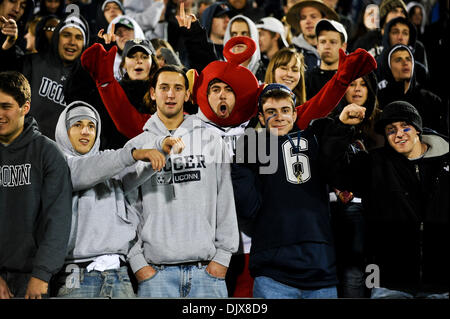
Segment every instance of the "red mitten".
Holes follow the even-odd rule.
[[[367,74],[376,69],[377,65],[376,60],[372,56],[372,55],[365,50],[360,48],[351,53],[346,55],[342,49],[339,50],[339,64],[337,72],[337,80],[341,83],[346,86],[350,84],[353,81]]]
[[[103,84],[108,83],[114,80],[114,62],[116,55],[117,50],[117,46],[114,46],[107,52],[101,44],[95,43],[83,52],[81,57],[81,61],[83,68],[89,72],[91,76],[95,81],[98,87]]]

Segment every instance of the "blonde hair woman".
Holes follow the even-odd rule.
[[[295,93],[297,105],[300,105],[306,102],[305,77],[304,78],[305,68],[304,58],[302,54],[291,48],[283,48],[274,55],[270,61],[265,74],[265,83],[275,83],[284,84]]]

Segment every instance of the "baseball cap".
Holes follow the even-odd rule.
[[[289,46],[286,40],[285,31],[284,27],[281,21],[273,17],[265,17],[258,21],[256,25],[257,28],[266,30],[280,34],[280,36],[285,47],[289,47]]]
[[[128,40],[125,44],[122,55],[122,57],[126,57],[132,49],[139,48],[143,49],[146,53],[150,55],[154,54],[155,51],[153,46],[150,41],[143,39],[131,39],[133,40]]]
[[[134,23],[133,25],[132,21],[125,17],[121,17],[115,25],[116,29],[117,29],[119,25],[121,25],[134,30]]]
[[[214,10],[213,17],[219,17],[225,14],[228,14],[231,10],[228,5],[224,2],[217,2],[216,8]]]
[[[322,30],[331,30],[343,34],[344,38],[344,42],[347,42],[348,38],[347,33],[344,26],[340,23],[336,21],[332,20],[324,19],[320,19],[317,23],[315,27],[315,32],[316,36],[318,36]]]

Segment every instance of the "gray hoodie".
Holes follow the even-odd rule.
[[[259,44],[259,35],[258,30],[254,22],[247,17],[242,15],[237,15],[232,18],[229,22],[226,29],[224,37],[224,46],[231,38],[231,26],[234,21],[239,18],[244,19],[247,23],[250,32],[250,36],[254,41],[256,45],[256,49],[250,60],[249,65],[246,67],[255,75],[261,63],[261,56]]]
[[[162,140],[168,136],[181,137],[186,146],[180,154],[170,154],[163,170],[153,175],[149,181],[141,186],[143,213],[138,241],[129,254],[129,262],[134,272],[149,264],[173,264],[212,260],[228,267],[232,253],[237,251],[239,238],[230,169],[230,159],[226,146],[220,136],[206,127],[205,123],[195,115],[187,116],[176,130],[170,133],[157,115],[148,120],[144,127],[144,132],[129,142],[137,146],[147,143],[146,147],[161,149]],[[137,166],[138,173],[148,164],[140,162]]]
[[[61,114],[58,121],[55,134],[57,144],[65,155],[70,169],[73,187],[72,202],[72,224],[66,262],[80,262],[90,260],[102,255],[111,254],[127,255],[136,236],[136,231],[139,220],[139,216],[137,212],[128,202],[125,195],[133,189],[132,184],[127,182],[124,170],[135,163],[131,153],[131,147],[127,146],[122,149],[99,152],[101,127],[100,117],[97,111],[90,105],[81,101],[74,101]],[[77,106],[87,106],[95,112],[97,121],[97,131],[95,143],[90,151],[83,155],[74,150],[68,136],[66,125],[66,112]]]

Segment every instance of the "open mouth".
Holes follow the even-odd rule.
[[[90,141],[87,139],[82,138],[84,139],[79,139],[79,141],[82,145],[87,146],[88,145]]]
[[[228,110],[226,105],[223,104],[219,106],[219,114],[220,116],[224,116],[226,115]]]
[[[64,49],[66,53],[70,55],[74,55],[75,54],[77,50],[75,49],[70,48],[66,48]]]
[[[136,68],[135,71],[137,73],[143,72],[145,70],[141,68]]]

